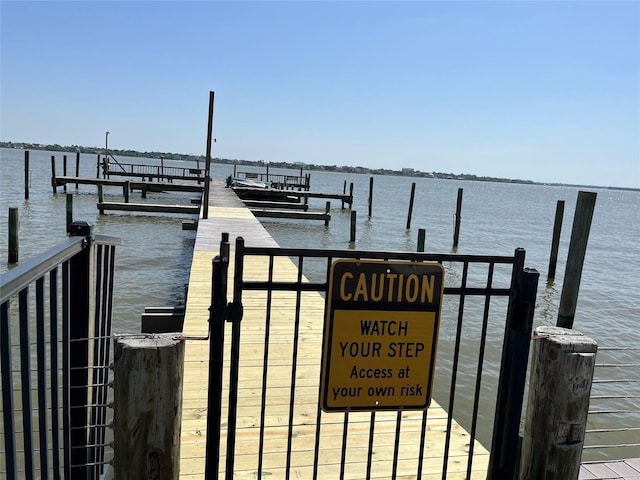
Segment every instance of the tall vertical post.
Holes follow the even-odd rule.
[[[75,174],[76,178],[80,177],[79,176],[80,155],[80,151],[77,151],[76,154]],[[75,186],[76,190],[78,187],[78,183],[76,183]]]
[[[461,220],[461,210],[463,194],[463,188],[458,188],[457,201],[456,211],[455,218],[455,225],[453,241],[453,246],[456,247],[458,246],[460,228]]]
[[[54,195],[55,194],[57,193],[56,172],[55,160],[55,156],[51,155],[51,181]]]
[[[330,201],[326,201],[325,210],[325,216],[326,214],[325,223],[325,227],[329,226],[330,217],[329,216],[331,202]]]
[[[555,278],[559,245],[561,233],[564,209],[564,200],[558,200],[556,209],[552,241],[547,280]]]
[[[344,180],[343,189],[343,195],[346,195],[346,188],[347,182],[348,181]],[[344,198],[341,203],[341,209],[344,209],[345,207],[345,203]]]
[[[368,208],[368,216],[371,217],[372,215],[373,192],[373,189],[374,177],[370,177],[369,187]]]
[[[66,177],[67,175],[67,155],[63,155],[63,176]],[[67,189],[67,185],[65,181],[63,188],[63,190],[66,194]]]
[[[350,242],[355,242],[356,240],[356,225],[357,213],[355,210],[351,210],[350,225]]]
[[[524,396],[528,358],[539,275],[536,270],[524,268],[525,254],[524,249],[516,249],[513,269],[511,291],[507,314],[507,323],[504,336],[500,372],[495,410],[493,437],[487,479],[513,479],[517,468],[517,452],[521,414]]]
[[[210,91],[209,101],[208,124],[207,137],[206,154],[205,179],[203,197],[203,209],[202,213],[203,219],[208,219],[209,196],[210,184],[210,173],[211,151],[213,124],[214,100],[215,91]]]
[[[586,428],[590,396],[597,351],[597,342],[574,330],[550,326],[541,326],[536,328],[534,334],[529,394],[525,419],[519,477],[522,480],[553,478],[574,479],[578,478]]]
[[[71,225],[73,221],[73,194],[67,193],[66,196],[66,232],[69,233],[70,231]]]
[[[96,171],[96,178],[99,179],[100,177],[100,155],[98,152],[97,156]]]
[[[17,207],[10,207],[8,215],[9,228],[8,237],[8,263],[11,264],[17,263],[19,258],[19,212]]]
[[[29,200],[29,176],[30,178],[29,172],[30,166],[29,151],[25,149],[24,156],[24,195],[25,200]]]
[[[425,237],[426,233],[425,229],[419,229],[418,233],[417,250],[419,252],[424,252],[425,250]]]
[[[353,195],[354,185],[352,181],[350,184],[350,191],[349,196],[350,194],[349,201],[349,209],[352,209],[353,203]]]
[[[413,182],[411,188],[410,199],[408,213],[406,228],[410,229],[412,214],[414,201],[415,189],[415,182]]]
[[[597,194],[593,192],[579,191],[578,195],[564,279],[557,321],[557,327],[572,328],[576,309],[582,270]]]
[[[69,408],[71,459],[71,477],[76,478],[87,478],[88,441],[87,428],[90,399],[89,394],[89,363],[93,356],[92,339],[94,335],[94,315],[95,307],[93,226],[85,222],[73,222],[70,229],[70,236],[84,236],[88,246],[69,261],[69,293],[70,297],[69,306]]]

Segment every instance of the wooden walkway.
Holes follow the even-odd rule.
[[[222,232],[229,232],[232,250],[229,271],[231,285],[233,270],[233,247],[236,236],[243,236],[247,246],[278,246],[241,200],[221,182],[212,182],[208,220],[200,219],[193,255],[183,333],[188,336],[207,336],[210,303],[212,258],[217,255]],[[260,403],[266,298],[264,292],[246,291],[243,296],[244,314],[242,325],[235,464],[235,479],[255,479],[257,470]],[[303,292],[303,313],[300,327],[301,335],[298,356],[290,479],[312,479],[324,306],[324,299],[317,292]],[[288,435],[287,431],[290,393],[292,336],[295,292],[274,292],[273,301],[278,313],[271,321],[265,440],[263,459],[263,476],[275,479],[284,478]],[[187,340],[185,353],[180,476],[185,479],[204,479],[208,378],[208,341]],[[343,426],[343,414],[322,414],[318,479],[339,479]],[[349,416],[348,443],[344,479],[365,479],[370,422],[370,413],[353,414]],[[371,478],[391,478],[394,453],[396,412],[378,412]],[[428,414],[426,451],[422,479],[440,479],[447,418],[443,409],[433,402]],[[399,441],[397,479],[416,478],[421,413],[404,412]],[[469,449],[469,436],[458,424],[453,425],[447,478],[462,479],[466,477],[466,462]],[[477,441],[474,446],[473,478],[486,479],[489,453]],[[245,279],[265,279],[267,259],[253,258],[244,267]],[[289,259],[280,259],[274,268],[278,278],[295,278],[297,269]],[[222,424],[226,426],[228,383],[224,380]],[[228,324],[224,366],[229,366],[230,325]],[[220,465],[224,466],[224,447],[226,438],[223,434]]]
[[[619,480],[640,480],[640,458],[606,462],[589,462],[581,465],[579,476],[579,480],[592,480],[596,479]]]

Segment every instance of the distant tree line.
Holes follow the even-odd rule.
[[[260,160],[227,159],[215,157],[211,160],[216,163],[267,167],[267,163],[270,167],[292,169],[302,169],[314,171],[321,171],[378,175],[392,175],[425,178],[452,179],[476,181],[483,181],[524,184],[537,184],[531,180],[501,178],[461,173],[460,174],[437,172],[427,172],[405,168],[400,170],[384,169],[378,169],[356,166],[318,165],[299,162],[279,162]],[[69,146],[63,146],[56,144],[42,144],[18,142],[0,142],[0,147],[64,152],[104,154],[104,148],[73,145]],[[172,160],[203,162],[207,159],[203,155],[194,155],[155,151],[140,151],[124,149],[109,149],[110,154],[130,157],[161,158]],[[552,183],[548,185],[565,185],[557,183]],[[635,189],[619,188],[625,190],[637,190]]]

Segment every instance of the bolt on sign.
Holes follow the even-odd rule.
[[[320,403],[325,412],[393,410],[426,410],[431,400],[440,314],[444,285],[444,268],[437,263],[367,260],[335,260],[330,269],[329,289],[324,329]]]

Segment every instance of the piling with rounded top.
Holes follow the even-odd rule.
[[[590,396],[597,349],[597,342],[574,330],[550,326],[542,326],[535,329],[533,337],[533,347],[529,394],[526,416],[519,479],[528,480],[551,478],[562,479],[578,478],[589,406]]]
[[[175,332],[169,334],[124,336],[115,338],[114,361],[114,463],[115,477],[122,480],[133,479],[179,479],[181,417],[184,362],[184,341],[177,338]]]

